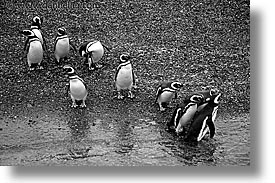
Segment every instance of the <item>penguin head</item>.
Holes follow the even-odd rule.
[[[29,30],[22,30],[24,31],[20,31],[20,33],[28,37],[32,37],[32,36],[36,37],[33,31]]]
[[[212,99],[214,104],[217,105],[221,102],[220,101],[221,93],[217,94],[213,95],[214,96],[210,99]]]
[[[215,97],[219,96],[218,99],[220,96],[221,95],[218,90],[212,89],[208,90],[210,91],[206,91],[201,93],[204,97],[204,101],[202,102],[208,102],[212,100],[214,100]]]
[[[208,90],[198,91],[193,93],[193,94],[197,94],[202,96],[203,98],[202,103],[201,101],[200,105],[206,103],[210,101],[212,96],[218,93],[218,91],[214,89],[210,89]]]
[[[189,98],[190,101],[199,104],[197,103],[201,103],[203,100],[203,96],[195,94],[193,96],[192,94]]]
[[[43,19],[38,16],[35,16],[32,20],[32,26],[38,26],[39,30],[40,29],[43,21]]]
[[[66,29],[63,27],[59,28],[58,27],[57,33],[58,31],[58,35],[62,36],[67,34]]]
[[[176,90],[177,90],[183,87],[183,84],[179,82],[172,82],[171,87]]]
[[[65,65],[63,68],[66,73],[68,76],[72,76],[75,75],[75,71],[74,68],[68,65]]]
[[[123,63],[129,61],[131,58],[129,54],[122,54],[120,57],[120,63]]]

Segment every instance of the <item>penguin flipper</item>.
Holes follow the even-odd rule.
[[[175,130],[179,122],[180,117],[182,116],[182,112],[181,108],[176,108],[174,112],[173,113],[172,117],[170,121],[167,125],[170,126],[167,128],[171,129],[172,126],[173,128],[174,126]]]
[[[157,103],[158,97],[161,95],[162,91],[162,87],[160,85],[157,90],[156,96],[155,103]]]
[[[41,31],[40,30],[41,33],[43,42],[42,47],[45,52],[47,56],[48,60],[50,60],[50,58],[48,50],[47,42]],[[54,46],[54,48],[55,48],[55,47]]]
[[[116,70],[116,71],[114,79],[115,83],[116,82],[118,73],[119,73],[119,71],[121,68],[121,66],[118,66]]]
[[[215,134],[215,126],[214,122],[213,122],[211,117],[210,116],[206,122],[208,127],[210,131],[210,138],[213,138]]]
[[[77,53],[77,49],[75,45],[71,43],[73,42],[69,41],[69,44],[72,49],[73,49],[75,53]]]
[[[101,43],[104,48],[110,52],[110,47],[109,49],[106,45]]]
[[[24,46],[22,57],[22,62],[24,59],[25,57],[26,59],[30,45],[27,43],[29,43],[29,39],[27,39]]]
[[[27,38],[24,44],[24,46],[23,50],[26,51],[27,51],[27,47],[29,42],[29,38]]]
[[[135,79],[135,75],[132,68],[132,72],[133,84],[134,86],[136,83]]]
[[[42,38],[45,48],[46,50],[47,48],[47,42],[45,38],[42,33],[41,31]]]
[[[70,93],[70,84],[68,83],[66,84],[65,95]]]
[[[92,70],[92,67],[94,69],[95,68],[95,64],[93,58],[93,54],[94,53],[90,52],[88,54],[87,52],[86,59],[88,60],[89,70]],[[90,64],[89,62],[89,57],[91,60]]]

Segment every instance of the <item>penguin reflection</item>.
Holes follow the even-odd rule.
[[[88,152],[90,149],[90,147],[86,145],[85,140],[87,137],[88,132],[90,127],[87,114],[87,110],[78,108],[76,109],[71,109],[68,113],[68,126],[70,127],[71,135],[71,142],[69,145],[68,149],[72,157],[75,158],[87,157],[88,156]]]
[[[117,133],[115,137],[116,145],[115,143],[116,151],[117,153],[122,154],[126,154],[133,150],[135,143],[134,139],[133,124],[130,123],[134,120],[133,119],[129,117],[132,116],[131,113],[131,111],[128,102],[118,103],[117,114],[125,113],[125,116],[129,116],[127,120],[127,118],[122,121],[119,119],[121,119],[119,116],[117,120],[115,120],[117,129]]]

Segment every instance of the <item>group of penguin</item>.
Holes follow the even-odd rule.
[[[179,104],[177,106],[174,111],[170,121],[166,124],[169,131],[175,132],[178,136],[183,136],[185,141],[192,142],[198,142],[202,140],[205,135],[209,132],[211,138],[213,138],[215,134],[215,126],[214,122],[216,118],[218,108],[220,101],[221,93],[214,90],[207,91],[200,91],[194,92],[184,98],[184,100]],[[183,86],[183,84],[176,82],[168,82],[160,85],[157,91],[156,101],[159,105],[160,111],[164,111],[167,106],[171,101],[172,99]]]
[[[215,133],[215,126],[214,122],[216,117],[218,107],[221,94],[212,90],[209,91],[203,91],[195,92],[188,96],[178,105],[174,111],[171,119],[167,124],[168,130],[173,132],[180,136],[183,136],[186,141],[198,142],[209,132],[211,139]],[[41,31],[42,19],[36,15],[32,20],[30,30],[24,30],[20,32],[27,37],[24,48],[27,58],[27,62],[30,70],[34,70],[35,67],[42,68],[41,64],[43,57],[43,52],[46,48],[46,43]],[[131,89],[136,86],[135,81],[135,75],[133,71],[133,67],[131,61],[131,56],[124,52],[120,57],[120,61],[115,73],[115,85],[118,93],[117,98],[122,99],[125,97],[122,91],[127,89],[129,98],[133,99],[134,95]],[[71,107],[75,108],[78,106],[85,108],[86,106],[85,102],[88,94],[87,86],[83,80],[76,73],[75,69],[69,65],[64,65],[63,69],[69,79],[68,87],[67,89],[72,101]],[[89,70],[94,70],[103,67],[98,62],[100,61],[104,53],[104,48],[109,51],[109,48],[97,40],[90,40],[80,45],[78,51],[81,57],[85,57],[85,61],[88,65]],[[164,82],[157,88],[155,104],[157,103],[160,111],[165,111],[171,101],[177,96],[177,92],[184,86],[181,82]],[[76,47],[70,43],[68,36],[64,27],[58,28],[54,46],[55,63],[60,64],[64,60],[68,59],[69,51],[71,47],[77,52]]]

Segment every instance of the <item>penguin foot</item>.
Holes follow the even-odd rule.
[[[60,60],[55,59],[55,63],[58,65],[60,65]]]
[[[93,71],[97,68],[94,67],[89,67],[89,71]]]
[[[76,103],[74,103],[70,106],[73,108],[76,108],[77,107]]]
[[[185,136],[186,132],[185,128],[183,127],[180,129],[176,129],[175,131],[178,136]]]
[[[79,106],[82,108],[86,108],[86,104],[84,103],[83,103]]]
[[[130,91],[129,90],[128,98],[133,99],[134,97],[133,93]]]
[[[125,98],[124,97],[123,95],[118,95],[117,98],[121,100]]]
[[[163,112],[165,111],[165,107],[164,109],[161,105],[160,107],[160,111]]]
[[[101,64],[96,64],[95,67],[97,69],[99,69],[103,67],[103,65]]]
[[[167,124],[167,131],[170,132],[175,132],[175,126],[171,126]]]

